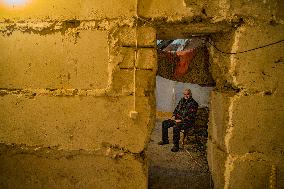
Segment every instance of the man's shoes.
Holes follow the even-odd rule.
[[[174,146],[171,150],[173,152],[178,152],[179,151],[179,147],[178,146]]]
[[[162,145],[169,144],[169,141],[162,141],[158,142],[158,145]]]

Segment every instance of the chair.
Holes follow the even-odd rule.
[[[181,130],[182,135],[181,139],[182,143],[182,147],[184,147],[186,137],[187,137],[188,132],[184,131],[186,130]]]
[[[194,129],[195,129],[194,126],[194,124],[192,127],[187,130],[182,130],[180,131],[182,135],[181,135],[180,139],[181,138],[182,147],[184,147],[185,141],[189,135],[190,131],[193,130],[193,133],[195,136],[195,140],[197,140],[197,136],[195,134]]]

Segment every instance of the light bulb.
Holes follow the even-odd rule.
[[[12,7],[17,6],[21,6],[26,4],[28,0],[3,0],[5,4],[9,5],[10,6],[14,6]]]

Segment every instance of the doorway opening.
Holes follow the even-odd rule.
[[[149,189],[167,188],[171,189],[178,188],[213,188],[207,161],[206,145],[208,137],[209,101],[210,92],[214,89],[215,83],[212,77],[210,67],[210,57],[208,48],[205,42],[210,38],[207,36],[191,36],[190,38],[184,39],[157,40],[158,68],[156,79],[156,118],[155,127],[152,133],[147,153],[149,164]],[[176,153],[170,151],[173,146],[172,136],[173,136],[172,128],[169,129],[169,138],[170,144],[161,146],[157,144],[161,139],[162,133],[162,121],[170,118],[176,106],[183,95],[184,89],[190,89],[194,100],[198,102],[199,106],[196,115],[196,119],[194,125],[189,131],[184,141],[180,140],[180,150]]]

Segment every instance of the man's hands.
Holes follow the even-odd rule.
[[[175,116],[173,116],[172,115],[171,120],[173,120],[177,123],[181,122],[182,120],[177,119],[179,120],[175,120]]]

